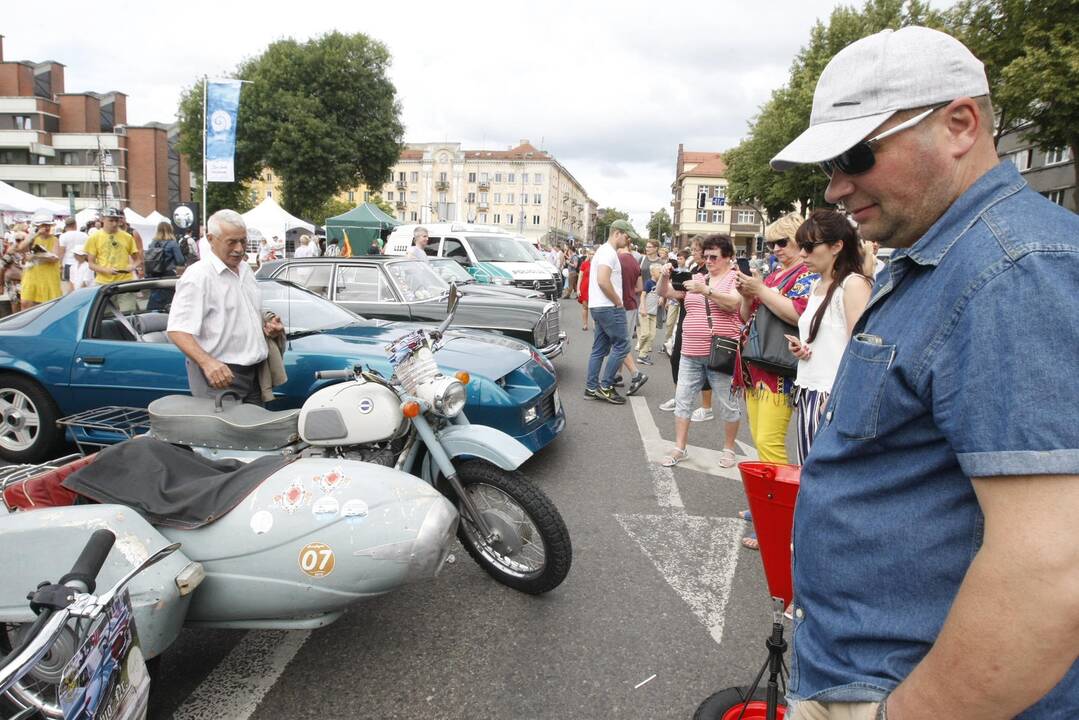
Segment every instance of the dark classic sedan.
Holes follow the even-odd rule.
[[[361,316],[368,318],[433,322],[441,321],[446,315],[449,284],[425,262],[398,256],[361,256],[353,257],[295,258],[264,263],[258,270],[257,276],[289,280]],[[497,332],[532,344],[549,360],[562,354],[567,336],[560,328],[560,308],[558,302],[493,294],[469,293],[466,289],[461,295],[454,322],[455,327]]]
[[[144,407],[163,395],[189,393],[184,355],[167,339],[167,313],[153,308],[167,306],[175,279],[160,279],[127,282],[85,289],[0,320],[0,458],[15,462],[35,462],[52,457],[63,437],[55,422],[60,417],[104,406]],[[554,367],[530,345],[501,335],[452,327],[434,358],[444,372],[466,371],[470,374],[465,411],[469,421],[502,429],[536,452],[550,442],[565,428],[565,416],[557,394]],[[259,283],[264,307],[282,317],[288,339],[284,358],[288,381],[275,388],[271,409],[299,408],[310,394],[331,381],[315,380],[315,371],[348,368],[360,362],[388,377],[392,372],[385,346],[418,325],[365,319],[291,283],[265,279]]]

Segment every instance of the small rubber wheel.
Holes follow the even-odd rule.
[[[767,716],[767,688],[759,688],[748,698],[748,687],[732,687],[717,692],[704,700],[697,709],[694,715],[694,720],[765,720]],[[785,702],[780,698],[776,716],[777,720],[782,720],[786,714]]]

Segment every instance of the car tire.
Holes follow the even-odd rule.
[[[34,380],[14,374],[2,374],[0,378],[0,458],[13,463],[38,463],[53,457],[63,438],[63,433],[55,424],[60,415],[58,407],[46,390]]]

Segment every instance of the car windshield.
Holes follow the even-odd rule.
[[[537,248],[528,241],[522,239],[518,241],[525,250],[531,257],[534,260],[546,261],[547,259]]]
[[[471,274],[459,263],[455,260],[441,259],[432,259],[430,262],[432,269],[441,276],[443,280],[449,282],[468,283],[473,281]]]
[[[443,297],[449,291],[449,284],[438,275],[426,262],[418,261],[401,261],[386,264],[387,271],[405,302],[411,302],[435,299]]]
[[[263,310],[273,312],[281,318],[288,334],[292,334],[318,331],[366,321],[359,316],[313,293],[290,282],[274,280],[259,281],[263,304]]]
[[[532,262],[533,258],[520,244],[516,239],[507,236],[501,237],[489,237],[468,236],[468,241],[478,262]]]

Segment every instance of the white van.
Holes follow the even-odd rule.
[[[549,299],[557,299],[558,291],[556,280],[550,271],[538,265],[529,251],[521,245],[515,237],[495,226],[460,223],[432,223],[423,225],[428,231],[429,243],[426,250],[429,255],[454,259],[467,269],[479,284],[510,285],[540,291]],[[410,224],[396,227],[387,238],[383,253],[390,255],[405,255],[412,243],[414,230],[422,225]]]

